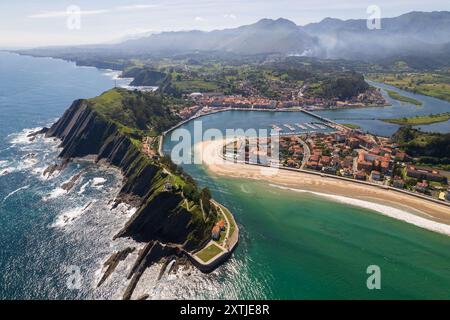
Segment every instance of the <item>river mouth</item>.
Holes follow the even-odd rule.
[[[450,257],[447,253],[450,241],[448,236],[425,230],[416,226],[375,213],[371,208],[325,198],[321,195],[276,187],[263,180],[248,179],[248,177],[229,177],[212,173],[204,164],[188,164],[183,166],[201,186],[209,186],[215,198],[233,211],[242,232],[242,239],[229,264],[241,266],[236,271],[239,275],[258,283],[258,290],[233,285],[233,292],[237,290],[240,296],[245,298],[304,299],[331,299],[335,298],[350,299],[427,298],[431,296],[445,298],[447,294],[442,283],[434,282],[439,279],[446,284],[450,284],[450,273],[441,269]],[[283,114],[233,111],[202,117],[202,130],[215,128],[225,133],[226,127],[238,128],[265,127],[279,116],[283,123]],[[374,294],[365,285],[366,268],[373,264],[381,266],[389,280],[382,292]],[[178,141],[171,141],[169,133],[164,142],[164,154],[169,154]],[[194,134],[194,123],[190,122],[180,127]],[[225,282],[231,283],[235,275],[227,274]],[[290,122],[298,122],[295,113],[290,115]],[[431,281],[425,279],[428,272],[433,274]],[[426,262],[431,251],[432,261],[431,265]],[[422,292],[415,291],[420,287]]]

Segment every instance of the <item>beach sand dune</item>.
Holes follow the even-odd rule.
[[[354,182],[336,179],[300,172],[273,169],[222,160],[221,153],[225,140],[199,142],[195,147],[196,154],[201,156],[204,165],[210,173],[214,175],[230,177],[251,179],[263,181],[270,185],[276,185],[323,195],[333,200],[333,196],[345,197],[351,199],[355,199],[373,203],[373,209],[391,217],[411,223],[423,228],[445,234],[450,235],[450,207],[391,190],[386,190],[373,186],[361,184]],[[393,208],[392,213],[387,212],[386,207]],[[355,201],[354,206],[362,202]],[[384,207],[383,213],[379,208]],[[403,215],[398,213],[403,211]]]

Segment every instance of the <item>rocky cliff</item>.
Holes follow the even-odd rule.
[[[175,188],[168,190],[162,186],[166,183],[169,175],[159,162],[149,159],[141,150],[140,146],[133,142],[131,137],[119,130],[120,125],[110,120],[95,109],[90,100],[77,100],[51,128],[46,131],[47,136],[61,139],[61,158],[68,161],[74,158],[94,156],[96,161],[104,161],[122,170],[124,181],[119,197],[120,201],[133,202],[139,206],[138,210],[117,236],[131,237],[138,241],[149,241],[156,240],[166,243],[178,244],[189,250],[196,248],[206,241],[209,236],[210,226],[196,214],[189,211],[184,207],[184,200],[181,190]]]

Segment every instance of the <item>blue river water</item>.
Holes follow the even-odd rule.
[[[370,84],[378,88],[382,89],[382,94],[391,106],[379,107],[318,111],[317,113],[327,118],[335,120],[340,123],[349,123],[359,125],[364,131],[383,136],[391,136],[399,127],[399,125],[387,123],[380,120],[381,119],[409,117],[450,112],[450,102],[426,96],[405,91],[386,84],[373,82],[369,81]],[[427,125],[417,126],[425,131],[429,132],[450,133],[450,119],[449,121]],[[393,90],[399,92],[401,95],[413,98],[422,102],[422,106],[417,106],[413,104],[398,101],[389,97],[385,90]]]

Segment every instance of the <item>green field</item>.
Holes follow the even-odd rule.
[[[386,73],[368,74],[368,78],[373,81],[382,82],[386,84],[394,86],[403,90],[421,94],[429,96],[448,101],[450,101],[450,74],[447,72],[442,72],[440,73]]]
[[[199,257],[202,261],[206,263],[207,262],[217,255],[223,252],[223,250],[215,244],[213,243],[211,244],[199,252],[197,253],[197,257]]]
[[[433,115],[434,114],[423,116],[419,116],[407,118],[382,119],[385,122],[401,125],[423,125],[442,122],[448,121],[450,118],[450,112],[446,112],[448,113],[437,114]]]
[[[368,85],[365,81],[362,74],[351,71],[347,62],[330,60],[321,61],[305,57],[283,59],[271,61],[265,61],[248,57],[224,59],[206,55],[202,58],[200,54],[193,57],[184,57],[136,60],[128,61],[123,74],[134,78],[133,85],[155,85],[159,87],[159,91],[180,98],[185,94],[196,92],[217,92],[247,96],[259,96],[272,99],[289,98],[294,91],[299,91],[305,84],[304,93],[306,97],[315,97],[327,99],[346,99],[354,97],[368,89]]]
[[[219,90],[219,87],[217,83],[208,81],[200,80],[184,80],[180,81],[174,81],[173,84],[176,88],[184,92],[204,92],[215,91]]]
[[[359,125],[351,124],[341,124],[344,126],[351,129],[360,129],[361,127]]]
[[[386,91],[391,98],[399,101],[413,104],[418,106],[422,105],[422,102],[412,98],[401,95],[397,92],[393,90],[386,90]]]

